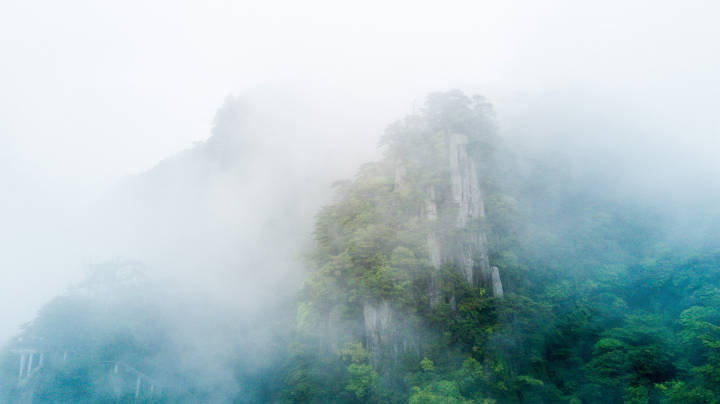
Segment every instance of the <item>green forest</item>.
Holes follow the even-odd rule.
[[[492,104],[483,97],[453,90],[429,94],[422,108],[390,125],[380,139],[381,159],[361,165],[354,177],[335,182],[333,200],[317,211],[311,231],[312,243],[298,258],[306,269],[296,293],[274,309],[275,316],[244,321],[238,328],[256,329],[261,322],[275,321],[258,349],[228,350],[223,363],[233,370],[229,378],[205,374],[186,363],[181,345],[173,345],[171,321],[204,317],[191,311],[192,302],[176,304],[164,285],[144,278],[142,264],[122,260],[95,266],[91,278],[48,303],[0,353],[0,396],[4,402],[100,402],[379,403],[720,403],[720,222],[712,212],[696,212],[679,221],[662,201],[625,198],[606,183],[574,172],[561,158],[526,155],[503,140]],[[249,360],[251,350],[261,359]]]

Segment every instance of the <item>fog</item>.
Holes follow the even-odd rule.
[[[720,29],[716,20],[720,6],[712,1],[636,2],[415,1],[343,3],[328,1],[182,1],[67,2],[5,0],[0,6],[0,238],[0,340],[7,341],[47,302],[86,277],[89,265],[115,260],[138,260],[149,278],[171,284],[183,293],[235,318],[256,317],[273,304],[292,300],[303,276],[303,260],[312,242],[312,224],[318,209],[332,199],[332,182],[351,177],[359,165],[379,157],[378,141],[387,125],[420,107],[427,92],[456,88],[484,95],[494,106],[501,138],[526,157],[564,161],[578,177],[591,179],[624,199],[645,201],[678,221],[701,221],[705,209],[717,209],[720,169],[720,117],[716,111],[720,88]]]

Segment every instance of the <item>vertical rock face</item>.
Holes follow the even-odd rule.
[[[504,292],[503,293],[503,288],[502,283],[500,278],[499,269],[494,266],[491,269],[491,273],[492,291],[493,295],[497,297],[502,297]]]
[[[382,346],[383,343],[387,345],[392,338],[393,315],[393,311],[388,301],[385,300],[377,303],[365,302],[363,308],[364,323],[366,338],[366,345],[369,351],[373,352],[377,350],[377,347]]]
[[[448,141],[449,163],[453,201],[457,208],[456,225],[458,229],[465,229],[470,225],[478,225],[478,221],[485,217],[484,205],[474,161],[469,157],[467,147],[468,141],[466,136],[459,134],[450,134]],[[467,235],[458,240],[458,255],[456,261],[469,284],[476,286],[487,285],[490,278],[490,270],[487,249],[487,239],[485,233],[480,230],[470,229]]]
[[[428,293],[429,306],[434,307],[444,302],[455,310],[456,296],[443,290],[444,278],[441,270],[445,265],[456,270],[469,285],[484,288],[495,297],[503,297],[503,288],[498,267],[490,267],[487,236],[483,228],[483,221],[486,215],[479,171],[482,163],[476,151],[484,147],[492,136],[476,119],[484,119],[482,111],[459,108],[448,115],[440,103],[429,121],[420,122],[411,120],[389,139],[391,162],[392,188],[401,198],[406,196],[416,210],[411,219],[423,228],[427,258],[432,266],[429,276]],[[421,327],[394,301],[395,300],[366,300],[362,307],[366,347],[374,360],[387,355],[396,356],[399,352],[417,349],[420,356]]]
[[[388,299],[378,301],[366,301],[363,305],[363,314],[365,337],[365,347],[376,364],[379,359],[383,357],[397,360],[400,353],[416,352],[419,356],[421,339],[419,332],[408,316],[393,308]]]
[[[438,237],[434,232],[430,232],[426,237],[426,239],[429,257],[434,270],[431,274],[430,278],[429,295],[430,306],[433,307],[440,303],[441,299],[441,288],[439,276],[439,270],[442,263],[441,258],[442,260],[440,245],[440,241]]]
[[[365,302],[363,305],[363,311],[365,335],[365,346],[375,362],[384,356],[389,355],[395,360],[401,352],[407,352],[411,350],[417,350],[419,346],[417,339],[417,334],[405,316],[395,310],[387,300],[383,300],[378,302]]]
[[[469,158],[467,148],[468,140],[466,136],[461,134],[452,134],[448,136],[448,152],[452,191],[453,200],[458,206],[457,219],[457,228],[464,228],[470,221],[483,218],[485,215],[483,202],[475,165],[472,159]]]
[[[430,277],[429,296],[430,305],[434,307],[441,302],[441,291],[439,275],[438,271],[442,263],[442,255],[440,238],[433,228],[426,235],[426,241],[429,259],[435,271],[432,272]],[[434,225],[438,218],[438,207],[434,187],[430,186],[426,189],[426,197],[423,203],[421,217]]]
[[[429,293],[431,306],[438,304],[441,299],[439,276],[439,269],[443,262],[451,262],[456,265],[467,282],[472,285],[486,287],[495,297],[502,297],[503,291],[499,270],[495,267],[491,268],[489,263],[486,233],[480,228],[480,222],[485,216],[484,202],[475,162],[468,151],[468,137],[462,134],[452,133],[446,136],[451,203],[439,204],[435,187],[429,186],[425,192],[426,196],[421,209],[421,217],[430,223],[431,228],[426,238],[429,259],[436,271],[431,276]],[[441,236],[434,227],[442,214],[451,214],[455,229],[452,236]],[[396,170],[396,174],[401,172],[403,176],[407,175],[406,170]],[[396,184],[405,179],[396,179]]]

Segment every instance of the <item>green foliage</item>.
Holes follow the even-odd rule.
[[[427,356],[420,361],[420,366],[423,371],[428,372],[432,372],[435,370],[435,366],[432,360],[428,359]]]
[[[682,404],[686,403],[699,404],[715,404],[720,402],[717,395],[711,391],[697,386],[694,387],[682,381],[675,381],[656,385],[664,397],[659,401],[664,404]]]
[[[353,392],[358,399],[363,399],[370,394],[371,389],[375,387],[378,381],[378,375],[371,365],[366,363],[353,363],[348,366],[348,371],[350,375],[349,381],[345,388],[349,391]]]
[[[416,387],[412,389],[409,401],[410,404],[430,404],[434,403],[461,404],[472,403],[472,401],[463,398],[456,383],[449,381],[442,380],[440,381],[434,382],[424,388]]]
[[[430,95],[424,109],[390,126],[382,140],[386,153],[381,161],[363,166],[355,178],[336,184],[337,199],[317,214],[314,231],[315,246],[308,260],[309,270],[296,304],[296,333],[278,349],[279,365],[255,377],[266,390],[259,402],[316,403],[410,402],[428,403],[720,403],[720,253],[707,243],[671,243],[665,237],[671,228],[652,208],[621,200],[605,186],[585,177],[571,175],[561,161],[520,161],[495,138],[491,107],[484,99],[451,91]],[[90,364],[121,357],[142,364],[142,357],[157,352],[169,337],[157,331],[161,317],[128,303],[133,315],[115,322],[123,326],[95,327],[114,312],[71,293],[46,306],[21,335],[28,340],[85,353],[70,365],[55,370],[36,392],[47,402],[57,402],[57,397],[108,402],[106,372],[100,372]],[[452,262],[435,269],[429,261],[427,235],[430,230],[441,237],[461,239],[468,234],[456,228],[452,214],[439,213],[436,221],[426,220],[422,213],[431,186],[438,200],[449,200],[450,186],[446,140],[449,133],[464,133],[483,188],[486,218],[470,225],[487,233],[490,263],[500,269],[506,295],[501,299],[491,297],[486,290],[468,284]],[[0,381],[15,380],[15,359],[7,350],[0,359]],[[440,303],[430,306],[430,285],[440,289]],[[6,381],[0,392],[13,399],[13,388]],[[127,302],[142,300],[135,293]]]
[[[672,250],[662,239],[664,224],[652,210],[627,203],[621,204],[589,185],[586,179],[569,177],[558,163],[519,168],[494,136],[491,108],[483,99],[454,91],[430,95],[425,109],[389,127],[383,139],[387,155],[378,163],[366,165],[354,180],[338,185],[338,200],[321,211],[316,226],[315,270],[308,280],[298,315],[303,330],[312,318],[315,329],[334,313],[344,319],[344,341],[356,341],[340,351],[346,365],[342,383],[359,400],[426,402],[570,402],[639,403],[672,402],[716,402],[720,380],[720,255],[694,250]],[[452,264],[444,265],[433,280],[424,237],[430,224],[422,220],[423,199],[428,185],[442,194],[449,192],[444,134],[449,132],[466,133],[481,169],[487,219],[477,225],[487,230],[491,263],[501,269],[506,296],[500,301],[467,284]],[[365,341],[360,303],[367,301],[390,301],[395,313],[402,313],[416,328],[396,331],[416,334],[423,340],[408,354],[378,351],[369,354],[358,341]],[[438,282],[445,299],[430,309],[428,291],[429,282]],[[441,214],[432,230],[448,236],[453,226]],[[394,181],[398,164],[405,172],[401,188]],[[492,152],[505,153],[503,164],[493,159]]]

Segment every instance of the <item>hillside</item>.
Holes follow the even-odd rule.
[[[720,399],[720,253],[712,212],[696,212],[683,222],[668,205],[619,192],[611,179],[574,171],[568,162],[553,155],[528,154],[503,139],[492,105],[485,99],[454,90],[430,94],[422,108],[389,126],[381,140],[382,157],[361,166],[352,178],[335,182],[333,200],[329,184],[354,166],[352,150],[315,159],[306,158],[308,128],[300,118],[312,108],[295,110],[294,117],[272,122],[258,117],[275,114],[231,99],[218,113],[212,138],[123,185],[105,200],[114,214],[98,229],[116,229],[114,242],[147,264],[119,260],[96,266],[87,281],[50,302],[1,354],[2,398],[9,402],[140,402],[489,403],[717,403]]]

